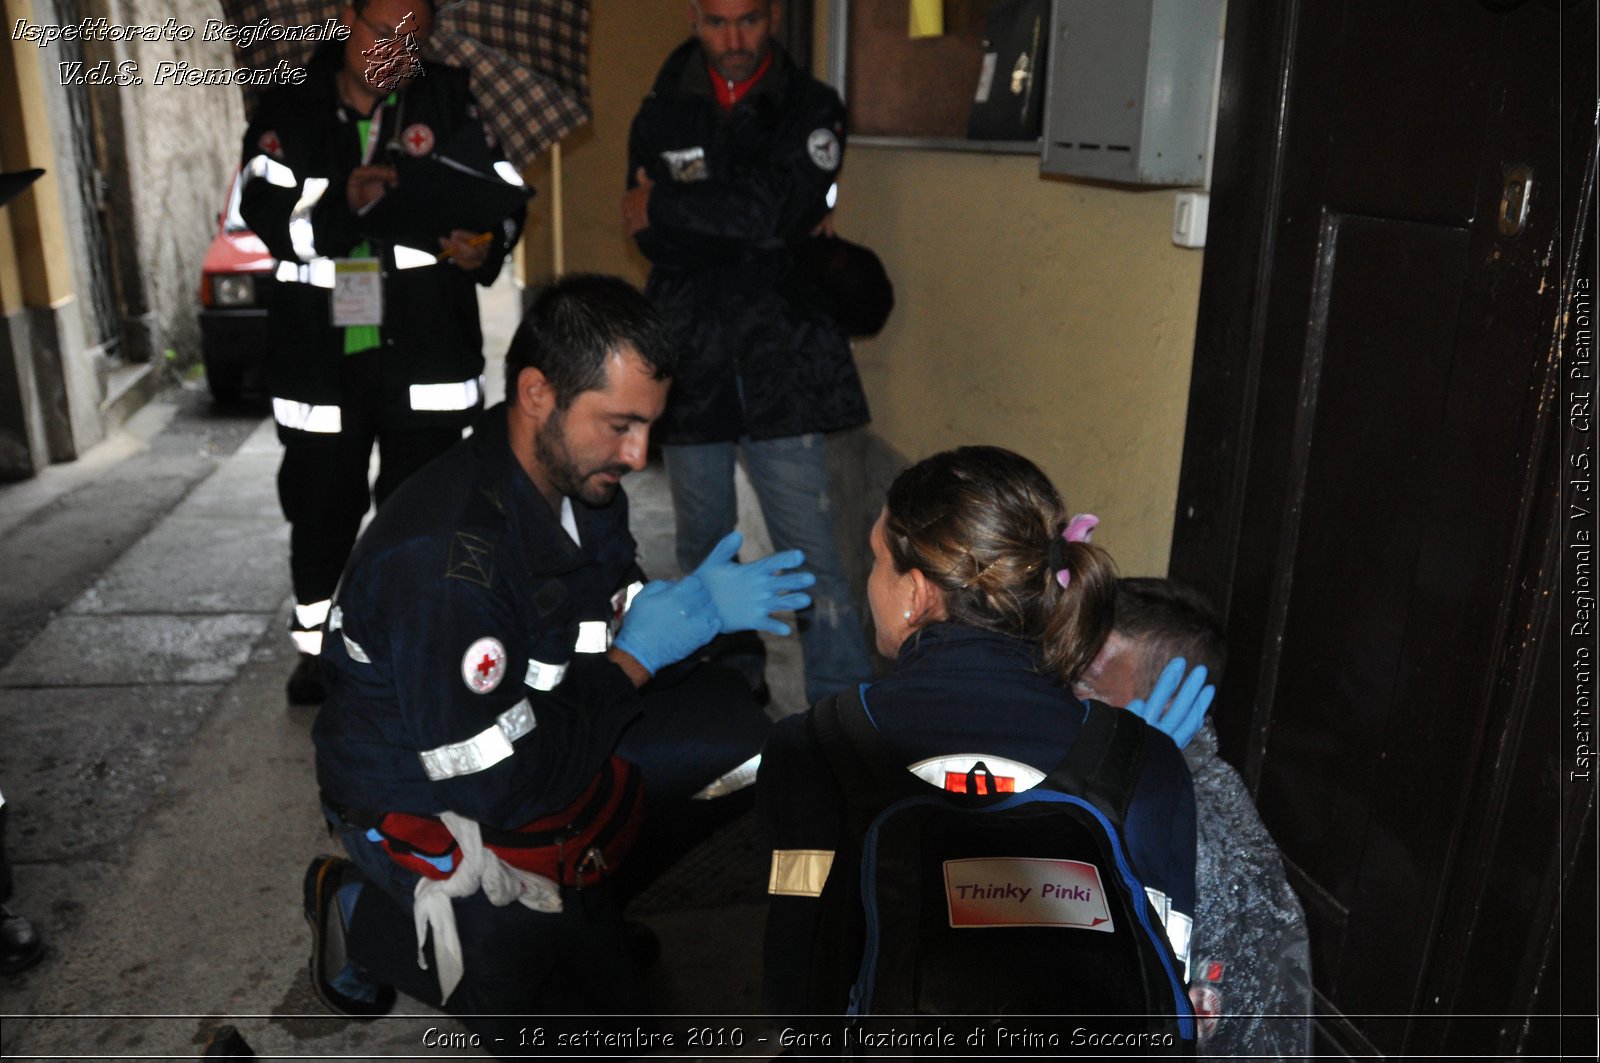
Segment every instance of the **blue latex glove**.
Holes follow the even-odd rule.
[[[614,646],[631,656],[653,676],[662,668],[682,660],[717,635],[719,626],[716,608],[700,579],[690,576],[678,581],[657,580],[647,583],[634,598],[625,615],[621,629],[614,641]]]
[[[761,630],[784,636],[790,633],[789,626],[770,617],[773,611],[803,609],[811,604],[810,596],[799,591],[816,583],[815,575],[804,570],[788,571],[804,563],[804,554],[798,550],[778,552],[751,563],[741,564],[733,560],[742,544],[742,534],[735,529],[717,544],[693,574],[703,582],[716,607],[722,633],[746,630]]]
[[[1206,682],[1207,668],[1198,664],[1185,678],[1186,660],[1177,656],[1167,664],[1147,699],[1134,699],[1126,708],[1170,736],[1180,749],[1184,748],[1202,726],[1206,712],[1215,697],[1215,686]]]

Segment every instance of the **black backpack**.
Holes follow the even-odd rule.
[[[821,903],[860,908],[825,920],[836,925],[864,925],[864,948],[849,999],[849,1014],[858,1024],[857,1046],[873,1047],[873,1016],[983,1016],[984,1042],[949,1045],[925,1039],[910,1046],[990,1050],[1090,1047],[1146,1054],[1193,1054],[1195,1023],[1180,967],[1123,843],[1122,825],[1144,758],[1146,725],[1132,714],[1094,702],[1068,757],[1037,786],[1019,793],[998,792],[994,774],[979,760],[966,775],[964,794],[933,786],[907,771],[871,722],[857,692],[826,698],[811,713],[811,734],[845,794],[848,835],[859,849],[840,848]],[[850,889],[855,859],[859,859],[858,889]]]

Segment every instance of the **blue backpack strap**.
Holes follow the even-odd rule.
[[[1077,739],[1064,760],[1048,777],[1045,784],[1052,789],[1082,796],[1102,811],[1121,832],[1136,784],[1142,769],[1146,752],[1146,726],[1135,714],[1094,701],[1088,701],[1085,720]]]

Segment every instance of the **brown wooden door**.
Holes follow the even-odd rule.
[[[1171,574],[1209,590],[1227,609],[1232,661],[1218,721],[1226,754],[1245,771],[1309,912],[1323,1047],[1365,1053],[1521,1051],[1556,1044],[1563,1028],[1508,1016],[1558,1010],[1551,965],[1560,894],[1574,868],[1593,867],[1592,786],[1563,785],[1559,619],[1560,379],[1554,344],[1563,291],[1578,276],[1594,147],[1594,2],[1307,0],[1231,0],[1216,177]],[[1501,225],[1519,182],[1531,191],[1525,223]],[[1593,955],[1592,883],[1587,917],[1582,947]]]

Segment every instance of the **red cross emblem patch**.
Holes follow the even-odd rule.
[[[402,146],[407,153],[415,157],[421,157],[430,153],[434,147],[435,141],[434,135],[430,127],[421,123],[416,123],[407,127],[402,133],[400,139]]]
[[[281,143],[275,131],[269,130],[261,135],[258,141],[258,146],[260,150],[277,159],[282,159]]]
[[[493,637],[485,637],[474,641],[463,656],[461,668],[463,679],[469,689],[478,694],[487,694],[498,686],[506,671],[506,654],[503,644]]]

